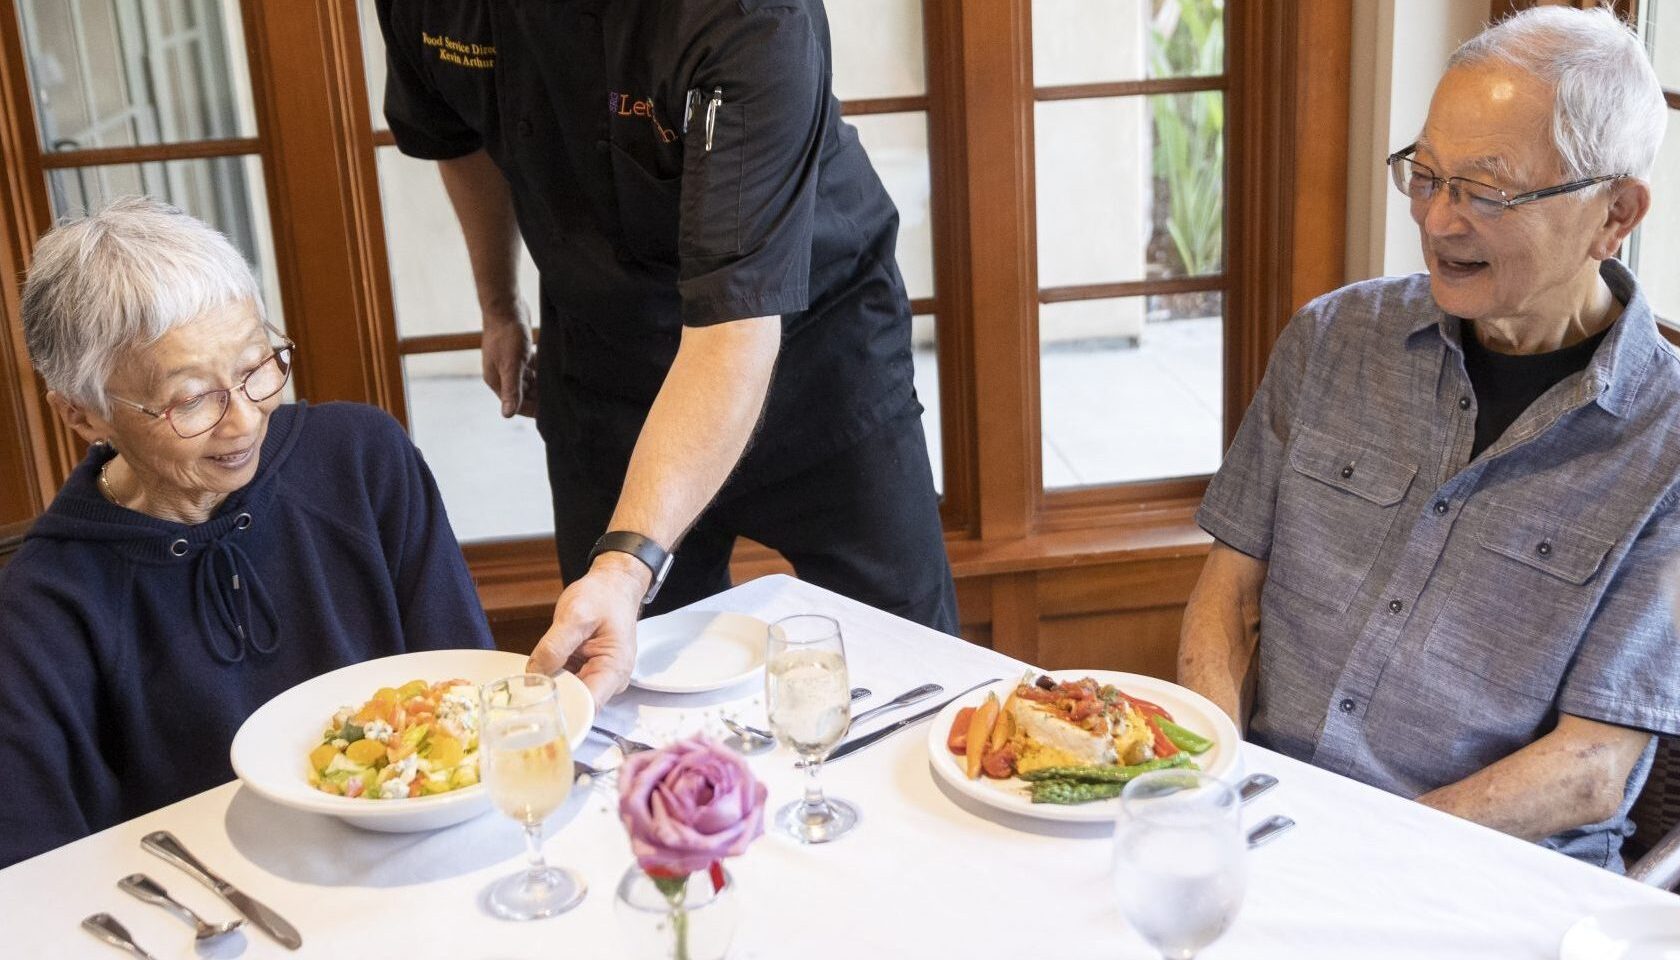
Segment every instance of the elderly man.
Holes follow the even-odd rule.
[[[1264,381],[1197,518],[1217,540],[1185,614],[1180,677],[1242,721],[1254,742],[1596,864],[1619,870],[1629,807],[1650,770],[1654,733],[1680,734],[1680,670],[1661,575],[1680,544],[1680,363],[1662,340],[1640,284],[1613,256],[1649,209],[1649,172],[1667,121],[1660,86],[1636,38],[1608,14],[1553,7],[1525,11],[1460,47],[1436,90],[1421,138],[1388,161],[1418,225],[1429,274],[1357,283],[1307,305],[1278,340]]]

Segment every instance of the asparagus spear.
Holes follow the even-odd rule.
[[[1196,766],[1189,756],[1181,754],[1170,758],[1152,760],[1129,766],[1075,766],[1044,768],[1020,775],[1021,779],[1030,782],[1040,782],[1061,780],[1084,783],[1096,783],[1121,785],[1142,774],[1157,770]]]

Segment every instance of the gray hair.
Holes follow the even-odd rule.
[[[1569,180],[1621,173],[1648,180],[1663,139],[1668,113],[1660,83],[1644,48],[1634,31],[1605,8],[1586,10],[1557,6],[1530,8],[1500,22],[1462,44],[1448,61],[1448,69],[1499,60],[1539,78],[1554,90],[1552,138]],[[1583,200],[1592,190],[1577,193]]]
[[[22,292],[21,317],[29,356],[50,389],[108,416],[105,388],[109,375],[127,350],[156,342],[171,330],[207,312],[235,302],[252,301],[260,319],[263,315],[262,300],[250,266],[224,235],[169,204],[144,196],[117,199],[98,213],[61,223],[38,241]]]

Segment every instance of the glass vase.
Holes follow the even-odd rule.
[[[728,955],[738,921],[735,880],[728,870],[720,868],[723,884],[715,890],[710,871],[692,872],[681,885],[668,881],[665,890],[638,865],[632,862],[616,888],[614,909],[626,957],[636,960],[722,960]]]

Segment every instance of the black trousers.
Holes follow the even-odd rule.
[[[666,612],[729,588],[729,560],[737,537],[745,536],[778,551],[793,565],[799,578],[872,606],[953,635],[958,633],[956,601],[918,408],[913,405],[840,454],[788,478],[714,501],[678,546],[674,563],[660,592],[643,615]],[[589,552],[610,521],[620,489],[603,489],[579,469],[576,456],[550,442],[546,455],[554,507],[556,541],[563,577],[569,584],[584,575]]]

